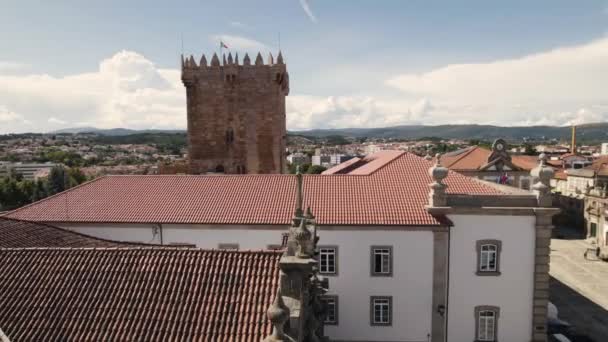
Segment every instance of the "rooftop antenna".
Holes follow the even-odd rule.
[[[183,57],[184,51],[184,44],[183,33],[181,33],[181,53]]]

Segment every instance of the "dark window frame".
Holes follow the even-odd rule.
[[[339,323],[339,299],[337,295],[323,295],[325,296],[321,296],[322,300],[326,300],[328,299],[333,300],[334,304],[334,316],[335,320],[333,321],[327,321],[327,316],[325,321],[324,322],[325,325],[338,325]]]
[[[485,239],[476,241],[476,256],[477,260],[476,275],[481,276],[497,276],[501,275],[501,262],[502,244],[502,240],[490,239]],[[482,247],[487,245],[493,245],[496,247],[495,256],[496,254],[495,266],[495,270],[482,270],[481,267]]]
[[[339,249],[337,245],[320,245],[322,246],[318,246],[318,261],[319,273],[323,275],[330,276],[336,276],[338,275],[339,267],[338,268],[339,262]],[[322,271],[321,265],[322,255],[321,250],[325,248],[326,249],[333,249],[334,251],[334,272],[326,272]]]
[[[393,318],[393,296],[370,296],[370,326],[392,326]],[[375,300],[384,300],[388,301],[388,322],[376,322],[375,317]]]
[[[474,312],[475,322],[475,342],[496,342],[498,339],[498,323],[500,315],[500,307],[496,306],[485,305],[475,306]],[[480,340],[479,337],[480,330],[479,329],[480,313],[490,311],[494,313],[494,328],[493,326],[494,333],[493,340]]]
[[[393,246],[385,245],[375,245],[370,247],[370,273],[372,277],[393,277],[393,258],[394,260]],[[380,249],[386,249],[390,252],[388,256],[389,260],[388,262],[389,272],[376,272],[375,263],[375,255],[376,255],[375,251]]]

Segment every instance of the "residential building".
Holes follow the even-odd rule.
[[[327,305],[325,334],[335,340],[384,341],[547,341],[548,264],[552,217],[558,210],[551,208],[549,181],[553,171],[542,158],[540,165],[532,171],[531,178],[537,180],[531,192],[467,177],[443,167],[439,158],[432,162],[406,152],[384,151],[377,155],[363,158],[352,173],[319,175],[106,176],[9,213],[8,217],[45,222],[82,233],[108,239],[162,244],[193,243],[202,248],[228,248],[232,250],[275,249],[282,244],[276,238],[295,217],[301,217],[304,208],[311,207],[304,217],[320,226],[308,230],[320,237],[317,260],[319,272],[330,279],[331,287],[325,298]]]
[[[600,154],[603,155],[608,155],[608,143],[602,143],[601,146],[601,150]]]
[[[327,166],[329,165],[331,161],[331,157],[328,155],[313,155],[311,159],[312,163],[312,165]]]
[[[0,218],[0,236],[9,239],[0,239],[0,308],[0,323],[5,341],[106,340],[175,341],[323,341],[324,309],[323,299],[328,285],[317,274],[313,257],[317,236],[314,222],[301,217],[298,223],[288,229],[288,242],[285,250],[269,251],[208,250],[194,248],[139,245],[101,240],[44,224]]]
[[[48,174],[44,171],[50,172],[51,169],[59,164],[52,163],[48,163],[6,163],[0,164],[0,177],[6,177],[12,171],[22,176],[26,180],[36,180],[37,176]]]
[[[311,158],[307,154],[300,152],[296,152],[287,156],[287,160],[290,164],[295,165],[310,164],[311,162]]]
[[[477,146],[473,146],[447,153],[442,157],[444,165],[451,170],[455,171],[467,176],[477,178],[491,182],[503,184],[523,189],[530,189],[532,182],[530,171],[535,167],[538,157],[534,156],[516,155],[509,155],[507,144],[503,139],[497,139],[492,146],[492,150]]]

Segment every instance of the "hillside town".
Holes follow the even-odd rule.
[[[99,71],[70,75],[64,71],[86,67],[75,62],[41,64],[42,74],[30,63],[7,62],[0,51],[0,233],[0,342],[43,341],[479,342],[608,342],[608,136],[602,101],[594,99],[595,89],[603,87],[587,79],[599,69],[587,55],[605,60],[605,48],[556,48],[522,57],[506,56],[482,36],[499,39],[465,15],[435,17],[437,9],[427,4],[331,4],[302,0],[289,4],[181,4],[179,15],[155,3],[132,14],[127,6],[108,5],[93,16],[78,4],[6,8],[15,18],[26,12],[33,23],[43,22],[46,16],[36,16],[37,7],[76,26],[63,28],[57,43],[67,44],[79,36],[73,10],[81,10],[91,40],[78,39],[78,46],[113,48],[128,41],[153,55],[170,54],[172,64],[156,63],[126,49],[99,63]],[[528,27],[522,11],[536,9],[500,4],[502,10],[486,24]],[[337,47],[324,58],[341,60],[329,70],[309,62],[315,46]],[[528,39],[503,40],[504,50],[519,54],[527,46],[542,45],[530,30]],[[574,33],[579,6],[564,6],[567,14],[553,12],[535,27],[546,25],[552,17],[569,18]],[[197,30],[180,33],[181,52],[168,47],[164,36],[188,29],[190,20]],[[588,80],[594,88],[580,96],[560,89],[565,82],[583,88]],[[450,33],[470,24],[476,35],[456,40]],[[409,48],[407,55],[391,53],[385,37]],[[93,39],[98,19],[104,19],[105,39]],[[484,49],[452,47],[470,40],[484,42]],[[321,97],[316,93],[340,88],[350,95]],[[496,9],[483,7],[476,20],[485,22]],[[279,27],[287,32],[287,43],[278,32],[275,43],[266,36]],[[362,42],[384,53],[374,52],[372,65]],[[33,24],[41,37],[54,26]],[[257,31],[265,43],[239,36]],[[440,31],[420,21],[442,22]],[[579,77],[575,70],[582,59],[585,73]],[[467,19],[448,30],[447,21]],[[504,14],[513,7],[518,21]],[[204,27],[227,27],[221,34]],[[75,58],[83,58],[84,51],[73,51]],[[432,52],[436,44],[447,49]]]

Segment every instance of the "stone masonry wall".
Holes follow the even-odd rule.
[[[204,55],[198,65],[192,56],[182,62],[182,80],[186,88],[187,104],[189,174],[203,174],[209,172],[242,173],[283,173],[285,168],[286,123],[285,112],[285,97],[289,91],[289,82],[286,68],[280,53],[275,64],[271,55],[266,64],[259,53],[253,65],[246,54],[242,65],[238,61],[238,55],[233,61],[231,53],[220,66],[219,58],[214,54],[209,67]]]

